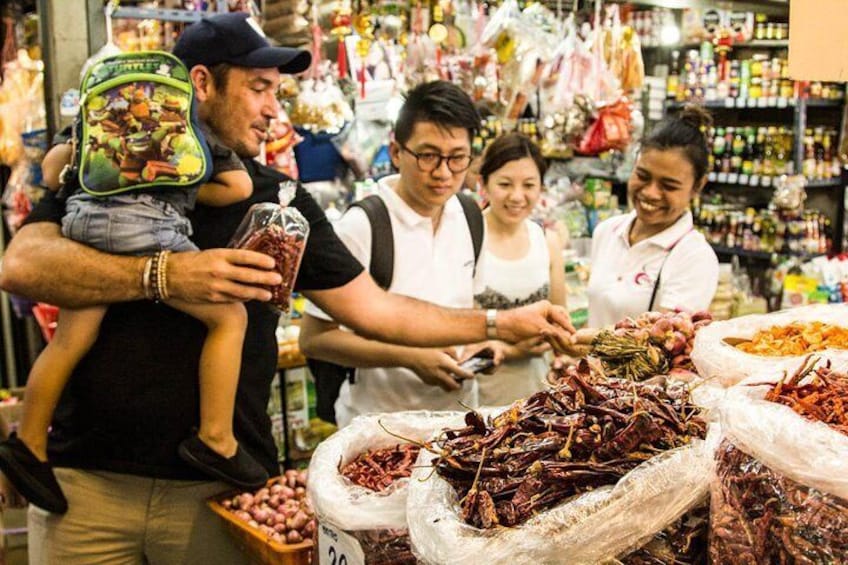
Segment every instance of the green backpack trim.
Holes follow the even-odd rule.
[[[84,191],[97,197],[153,188],[181,188],[193,186],[206,179],[209,159],[208,150],[196,130],[194,119],[194,92],[188,71],[183,63],[172,54],[161,51],[142,51],[106,57],[91,66],[82,80],[80,111],[80,135],[73,136],[78,144],[75,153],[79,183]]]

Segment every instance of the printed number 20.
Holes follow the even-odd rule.
[[[334,546],[330,546],[328,552],[331,559],[331,565],[347,565],[347,557],[343,554],[339,554],[337,559],[337,554],[336,550]]]

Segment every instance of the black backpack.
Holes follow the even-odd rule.
[[[364,210],[371,226],[372,238],[369,271],[372,277],[380,287],[387,290],[391,285],[393,277],[394,253],[394,245],[386,245],[382,242],[394,241],[390,217],[384,201],[377,195],[372,195],[350,205]],[[327,422],[336,423],[334,405],[345,379],[354,384],[355,368],[342,366],[330,362],[314,359],[307,359],[307,364],[315,382],[316,396],[316,412],[318,417]],[[471,196],[459,193],[457,196],[462,206],[471,235],[474,253],[475,269],[482,247],[484,228],[482,213],[477,203]]]

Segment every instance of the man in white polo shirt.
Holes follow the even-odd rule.
[[[476,262],[469,224],[457,195],[471,161],[471,143],[473,132],[479,125],[478,114],[466,93],[452,83],[437,81],[423,84],[410,91],[398,116],[390,149],[391,158],[400,173],[380,180],[378,193],[388,209],[394,241],[384,242],[394,246],[393,275],[389,291],[448,307],[473,308],[473,297],[484,266]],[[342,427],[358,414],[413,409],[461,409],[460,402],[473,407],[477,402],[476,384],[472,375],[459,367],[456,349],[420,348],[392,345],[370,340],[342,329],[311,304],[302,322],[300,342],[305,355],[357,368],[354,381],[343,383],[335,408],[337,423]],[[360,262],[367,266],[371,263],[372,229],[365,212],[354,206],[335,225],[337,233]]]

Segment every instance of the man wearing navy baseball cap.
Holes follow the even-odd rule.
[[[198,363],[206,332],[204,324],[165,305],[146,300],[143,275],[146,258],[104,253],[61,236],[64,203],[51,191],[40,200],[5,252],[0,279],[2,289],[66,308],[109,305],[96,342],[78,366],[56,409],[47,449],[68,504],[68,513],[58,517],[31,505],[28,516],[29,561],[33,565],[108,563],[230,565],[250,562],[205,501],[229,488],[224,483],[211,481],[178,457],[178,446],[199,422]],[[244,302],[248,320],[243,347],[233,427],[238,443],[272,475],[281,473],[267,408],[277,367],[276,313],[262,303],[272,299],[267,287],[282,284],[271,256],[227,246],[250,206],[262,202],[280,203],[281,188],[292,179],[255,161],[271,121],[281,111],[276,95],[282,73],[303,72],[311,61],[308,52],[271,46],[253,23],[242,14],[222,14],[203,19],[185,30],[174,51],[190,68],[200,120],[242,159],[254,186],[250,198],[226,207],[197,206],[191,214],[194,241],[202,251],[171,253],[163,277],[171,298],[193,302]],[[319,205],[300,185],[289,206],[298,209],[309,222],[310,231],[294,287],[340,323],[381,342],[434,347],[482,341],[493,332],[512,342],[543,334],[568,343],[566,310],[543,302],[489,316],[484,311],[443,308],[382,290],[340,241]],[[0,476],[0,494],[11,493]]]
[[[173,51],[190,69],[196,65],[211,67],[220,63],[225,63],[236,66],[259,68],[276,68],[282,73],[295,74],[305,71],[310,66],[311,58],[310,53],[304,50],[271,46],[256,22],[245,13],[228,13],[208,17],[187,28],[180,37]]]

